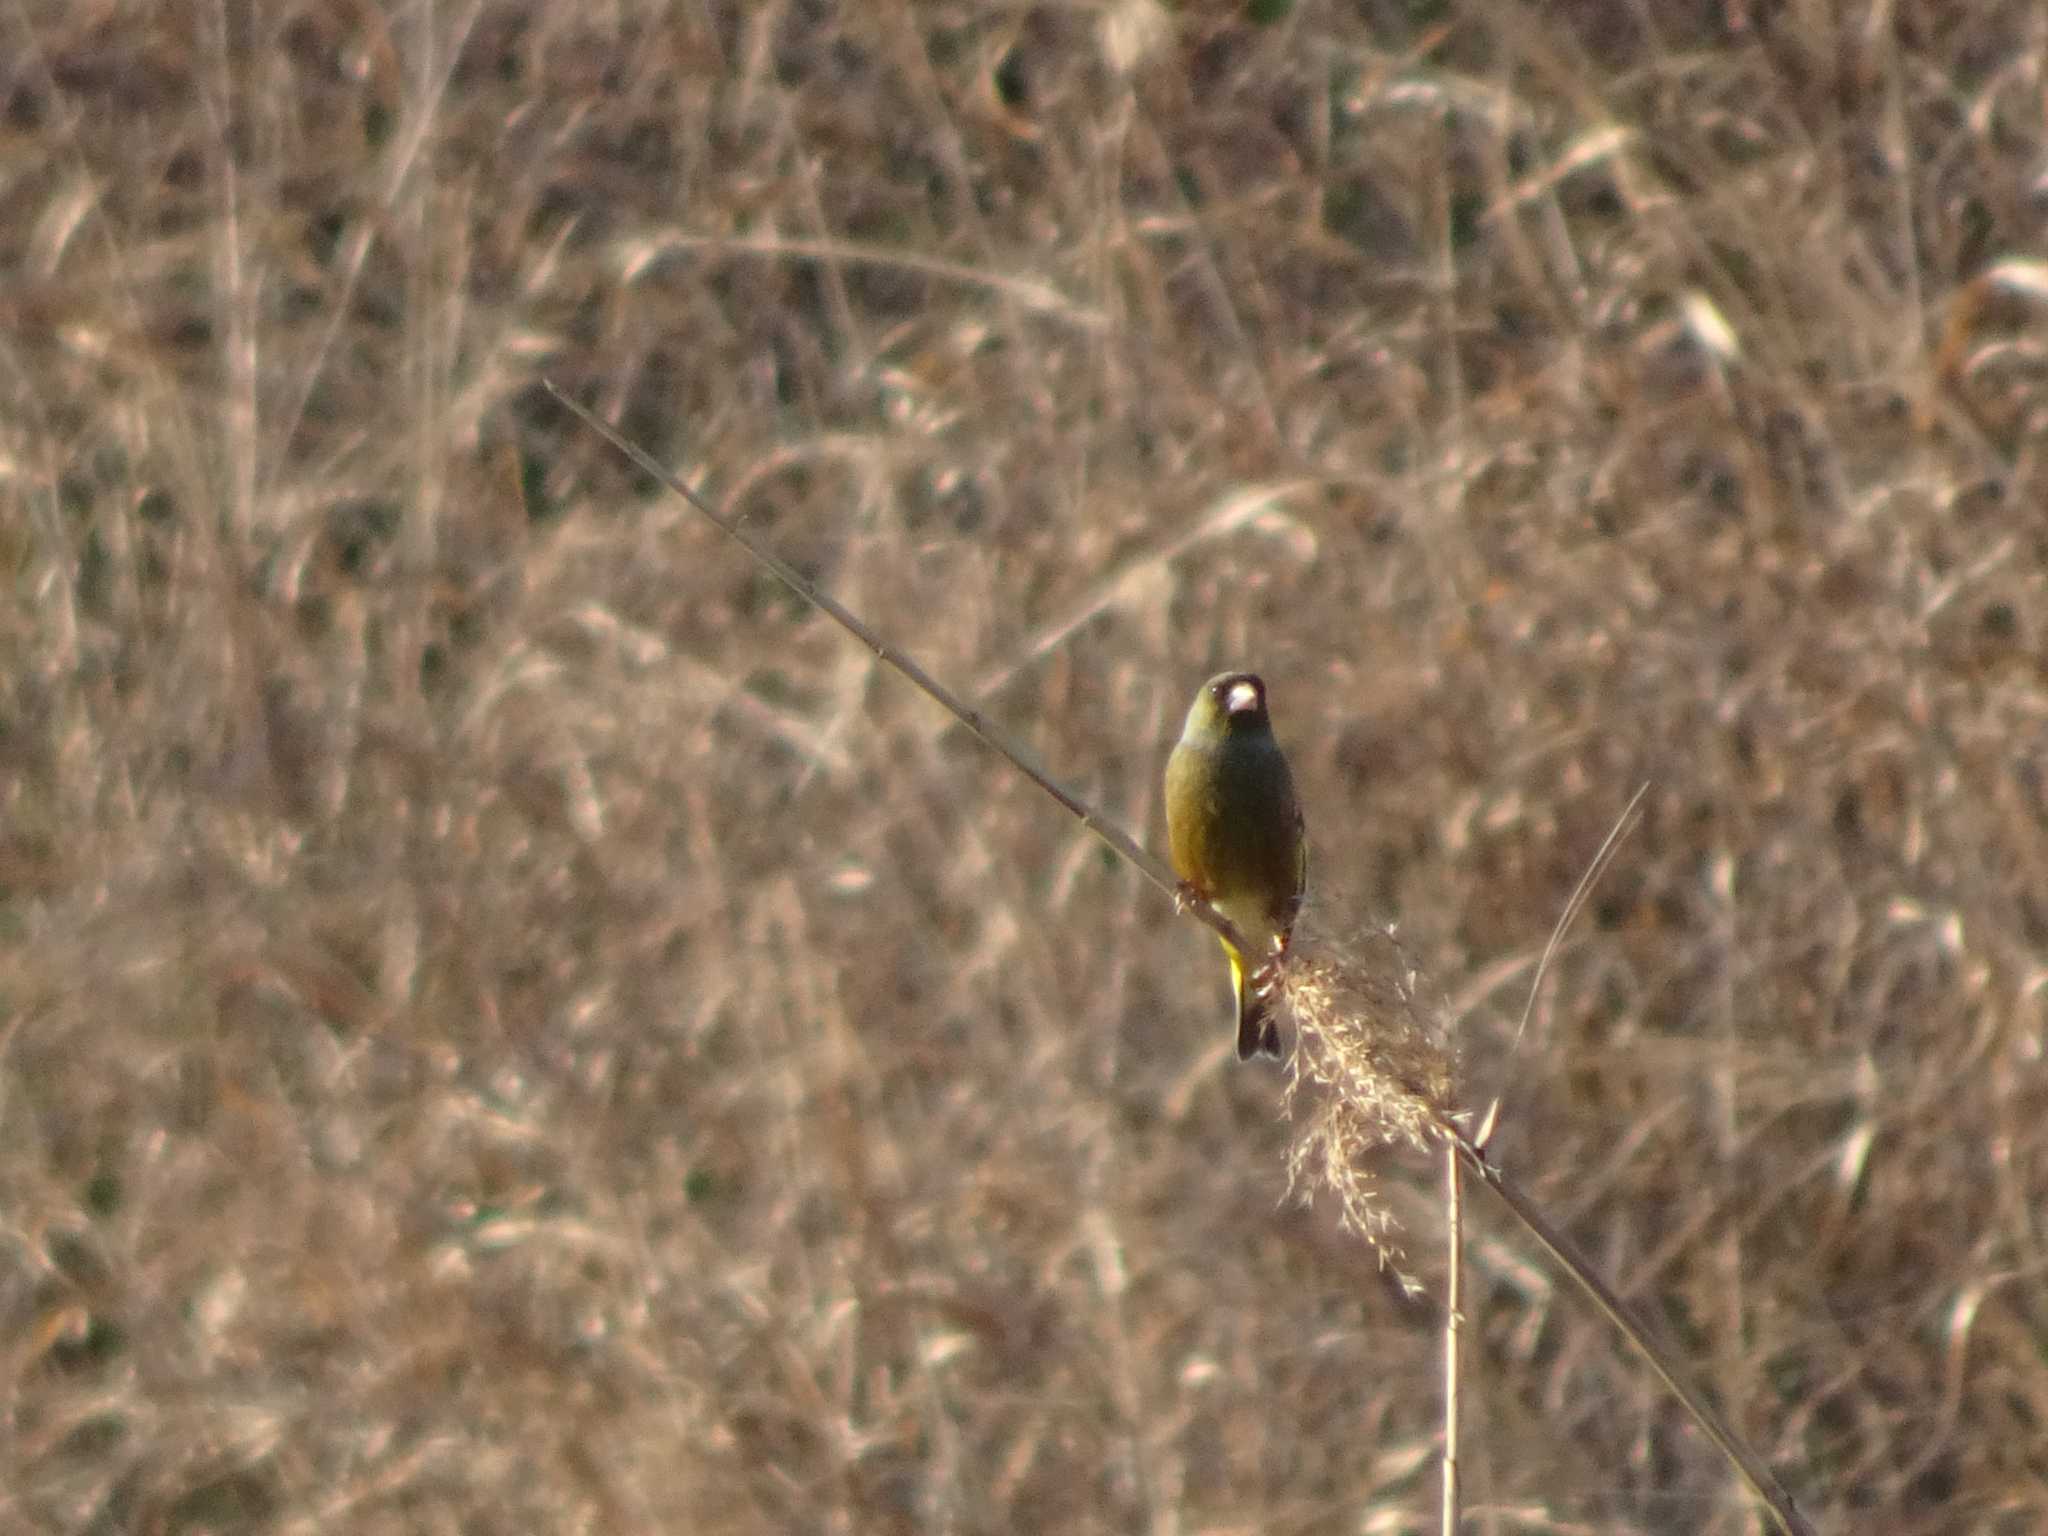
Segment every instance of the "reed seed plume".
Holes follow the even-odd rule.
[[[1401,1271],[1394,1218],[1379,1198],[1364,1154],[1384,1145],[1405,1145],[1425,1152],[1444,1140],[1453,1121],[1456,1063],[1437,1010],[1391,929],[1370,927],[1339,903],[1324,900],[1303,915],[1277,983],[1283,1006],[1296,1025],[1297,1044],[1282,1105],[1297,1127],[1288,1155],[1289,1189],[1305,1199],[1324,1188],[1337,1198],[1344,1224],[1365,1238],[1388,1266]]]

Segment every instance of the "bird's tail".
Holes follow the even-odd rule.
[[[1233,987],[1237,1008],[1237,1055],[1241,1062],[1264,1056],[1277,1060],[1281,1058],[1279,1032],[1272,999],[1262,996],[1245,974],[1241,960],[1233,950],[1230,955]]]

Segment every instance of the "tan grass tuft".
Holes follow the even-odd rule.
[[[1282,1108],[1298,1127],[1288,1155],[1289,1188],[1306,1200],[1325,1188],[1339,1200],[1343,1223],[1371,1243],[1385,1264],[1401,1269],[1394,1216],[1379,1199],[1366,1155],[1381,1146],[1401,1144],[1427,1151],[1440,1143],[1453,1123],[1455,1063],[1436,1007],[1421,990],[1419,976],[1390,930],[1370,928],[1306,914],[1276,984],[1284,1007],[1295,1023],[1297,1042]]]

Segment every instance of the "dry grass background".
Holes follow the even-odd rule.
[[[1,1524],[20,1531],[1412,1531],[1432,1521],[1438,1320],[1387,1285],[1329,1208],[1287,1205],[1280,1076],[1235,1068],[1215,947],[1024,784],[545,400],[544,373],[676,463],[1155,843],[1159,770],[1194,683],[1225,662],[1264,670],[1308,805],[1319,918],[1392,921],[1456,1021],[1474,1103],[1512,1086],[1497,1153],[1686,1349],[1824,1530],[2035,1532],[2048,1524],[2048,1092],[2040,1062],[2048,955],[2048,476],[2042,468],[2047,25],[2038,5],[1466,0],[1235,5],[470,0],[406,7],[25,1],[0,16],[0,795]],[[1731,1476],[1606,1330],[1475,1199],[1466,1470],[1476,1531],[1754,1530]],[[1614,816],[1646,779],[1645,816],[1505,1055],[1535,954]],[[1425,1280],[1436,1278],[1435,1170],[1395,1157],[1374,1170]]]

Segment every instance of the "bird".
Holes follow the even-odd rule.
[[[1236,1009],[1238,1059],[1281,1055],[1271,998],[1259,994],[1258,972],[1287,945],[1306,886],[1306,842],[1291,770],[1272,730],[1264,681],[1249,671],[1228,671],[1212,677],[1198,689],[1164,773],[1170,862],[1185,896],[1200,896],[1227,918],[1260,953],[1248,957],[1225,939]]]

